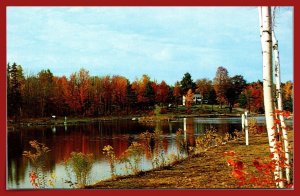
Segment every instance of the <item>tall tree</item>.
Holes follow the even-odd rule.
[[[133,90],[132,83],[131,85],[128,79],[127,82],[127,91],[126,95],[127,95],[126,99],[127,109],[126,107],[127,113],[128,114],[131,109],[135,109],[136,107],[137,99],[137,95],[135,91]]]
[[[53,99],[52,99],[54,110],[53,108],[53,113],[60,116],[64,116],[69,114],[69,108],[67,103],[66,102],[64,92],[64,83],[67,84],[67,80],[65,76],[60,77],[54,76],[53,79]]]
[[[63,81],[68,83],[63,83],[64,87],[64,93],[66,101],[68,104],[72,112],[72,113],[77,114],[80,108],[80,100],[79,91],[78,82],[77,78],[76,73],[72,73],[70,76],[69,80],[67,80]]]
[[[249,112],[255,112],[262,113],[264,112],[263,97],[263,85],[261,81],[257,81],[249,84],[247,86],[243,91],[240,96],[240,107],[246,108],[247,107]]]
[[[189,89],[186,95],[186,99],[185,104],[187,109],[187,113],[191,113],[191,105],[192,107],[194,93],[193,93],[192,89]]]
[[[123,109],[125,105],[126,101],[127,91],[127,80],[125,77],[121,76],[113,76],[112,79],[112,102],[121,109]]]
[[[229,84],[229,78],[227,69],[221,66],[219,68],[218,66],[215,77],[213,81],[213,83],[217,98],[217,99],[222,109],[222,104],[224,104],[226,100],[226,92],[228,88]]]
[[[26,77],[24,90],[23,97],[23,106],[24,116],[29,117],[41,117],[41,105],[39,104],[40,102],[40,83],[36,75],[29,75],[27,76]]]
[[[132,84],[132,89],[135,93],[137,96],[137,103],[140,109],[149,109],[149,106],[154,106],[155,102],[155,91],[154,87],[157,85],[155,83],[151,81],[149,76],[147,75],[143,75],[141,79],[136,79]]]
[[[89,89],[90,92],[89,93],[91,104],[90,113],[96,116],[98,116],[105,113],[103,105],[103,91],[104,91],[102,83],[102,78],[98,77],[99,76],[95,76],[90,78],[90,82],[91,86]]]
[[[185,73],[180,83],[181,85],[182,94],[185,95],[189,89],[193,89],[191,90],[194,91],[196,86],[196,85],[193,81],[192,77],[191,77],[190,73],[186,72],[188,73]]]
[[[231,114],[232,110],[232,109],[235,103],[238,99],[241,93],[244,89],[246,86],[246,82],[243,77],[244,76],[239,75],[235,75],[229,79],[229,84],[227,89],[225,93],[226,98],[229,104],[229,109]]]
[[[150,81],[146,83],[144,95],[145,99],[145,104],[150,107],[154,106],[155,102],[155,92],[153,86],[153,82]],[[147,109],[149,109],[148,107]]]
[[[11,76],[10,71],[11,73],[11,67],[9,63],[8,62],[6,69],[6,77],[7,75],[6,81],[7,85],[6,88],[7,98],[6,96],[7,100],[7,108],[8,114],[6,115],[11,116],[13,115],[11,113],[12,111],[11,105],[12,107],[11,99],[12,101],[11,96]]]
[[[272,20],[271,7],[264,6],[259,8],[259,14],[260,30],[262,49],[263,71],[263,82],[264,104],[265,112],[266,124],[268,135],[270,150],[273,155],[274,153],[274,160],[279,163],[279,156],[276,150],[276,145],[277,141],[276,134],[275,130],[273,129],[274,125],[274,105],[272,91],[273,93],[273,88],[272,65],[272,26],[271,22]],[[277,164],[274,172],[275,180],[278,180],[281,172],[281,167]],[[276,184],[278,187],[283,188],[283,184],[281,182]]]
[[[88,108],[89,103],[88,102],[88,90],[90,86],[89,73],[88,71],[83,68],[82,67],[77,75],[78,81],[79,98],[80,109],[80,113],[83,115],[85,115],[86,111]]]
[[[112,110],[112,97],[111,93],[112,91],[111,78],[110,76],[106,76],[101,79],[101,85],[102,87],[101,98],[104,109],[104,113],[107,114],[111,114]]]
[[[40,109],[41,109],[40,114],[43,118],[46,115],[51,115],[51,111],[53,106],[52,98],[53,92],[53,75],[49,69],[45,70],[41,70],[38,74],[39,86],[39,97]]]
[[[178,82],[176,82],[173,90],[173,94],[175,101],[176,107],[178,107],[178,102],[180,98],[181,95],[180,90],[180,83]]]
[[[10,77],[10,85],[9,83],[10,89],[10,98],[8,101],[8,106],[9,104],[8,111],[8,115],[15,118],[13,119],[16,121],[18,121],[19,120],[22,113],[22,87],[24,80],[24,78],[22,68],[21,66],[16,64],[14,62],[9,73]]]
[[[204,99],[207,100],[208,100],[209,96],[209,93],[212,87],[212,81],[206,78],[198,80],[196,82],[197,89],[195,90],[200,93],[202,97],[201,102],[201,106],[202,104]]]
[[[164,80],[158,85],[156,92],[156,100],[157,102],[163,104],[161,105],[165,105],[166,104],[168,99],[169,87]]]
[[[288,81],[284,83],[282,87],[283,103],[284,110],[293,111],[293,83],[290,81]]]
[[[273,24],[275,24],[274,19],[275,21],[275,11],[276,9],[274,7],[273,14],[274,12],[273,19],[272,42],[273,42],[274,62],[274,68],[275,78],[276,90],[277,104],[277,108],[279,111],[283,111],[283,105],[282,96],[280,70],[279,50],[278,41],[276,38],[274,29],[275,25]],[[290,160],[289,145],[287,129],[282,112],[281,112],[277,114],[279,116],[280,122],[280,127],[278,124],[278,130],[280,134],[282,131],[282,136],[285,155],[285,164],[287,165],[286,170],[286,179],[288,184],[290,184],[291,180],[290,173],[290,167],[289,169],[290,164]]]

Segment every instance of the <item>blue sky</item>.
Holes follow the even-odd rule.
[[[91,75],[121,75],[127,77],[131,82],[145,74],[158,81],[164,80],[171,85],[182,78],[185,72],[189,72],[194,80],[205,78],[213,79],[218,66],[226,67],[231,77],[239,73],[249,82],[255,81],[262,78],[262,62],[257,7],[7,7],[7,61],[11,63],[15,62],[22,65],[26,74],[35,74],[44,69],[50,69],[56,76],[69,75],[83,67],[89,71]],[[282,73],[282,81],[293,80],[293,10],[290,6],[278,9],[275,32],[279,43],[280,57]]]

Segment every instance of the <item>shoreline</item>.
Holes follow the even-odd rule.
[[[247,165],[247,169],[254,172],[253,159],[257,157],[264,157],[268,158],[269,156],[268,138],[266,133],[255,135],[250,136],[250,146],[245,145],[244,137],[241,137],[236,140],[230,141],[223,145],[210,148],[206,151],[198,155],[192,156],[164,168],[148,170],[149,171],[142,171],[136,175],[120,176],[117,177],[99,181],[93,184],[83,187],[86,189],[224,189],[224,188],[228,189],[247,188],[245,187],[240,187],[237,183],[236,179],[232,177],[232,169],[227,164],[227,159],[224,155],[224,152],[233,150],[236,154]],[[291,144],[293,147],[293,130],[289,134],[289,140],[291,140]],[[251,187],[253,185],[248,184],[251,188],[265,188],[267,187]]]
[[[64,117],[59,117],[55,119],[45,118],[34,118],[22,119],[19,123],[15,123],[11,120],[7,120],[7,128],[24,127],[47,126],[60,125],[58,126],[65,125],[75,125],[96,122],[101,121],[124,120],[135,120],[143,122],[168,121],[176,119],[185,118],[190,118],[194,117],[195,118],[199,117],[208,118],[237,117],[241,117],[241,113],[204,113],[206,114],[200,113],[202,114],[170,114],[153,116],[147,115],[143,116],[139,115],[135,116],[136,115],[116,116],[91,117],[70,117],[65,123]],[[252,114],[252,116],[264,116],[264,114]]]
[[[7,120],[7,126],[8,128],[19,127],[41,126],[62,125],[76,125],[80,124],[96,122],[101,121],[124,120],[132,120],[152,122],[159,121],[166,121],[183,118],[199,117],[210,118],[233,117],[240,117],[241,115],[240,113],[224,114],[219,114],[207,113],[205,114],[173,114],[154,116],[136,116],[132,115],[124,116],[114,116],[92,117],[70,117],[65,123],[64,117],[58,117],[57,119],[43,118],[34,118],[22,119],[19,123],[15,123],[10,120]],[[254,115],[257,116],[259,115]]]

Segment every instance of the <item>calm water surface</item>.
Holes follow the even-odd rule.
[[[56,178],[55,188],[69,188],[69,185],[63,182],[67,179],[67,173],[63,162],[68,159],[72,151],[87,153],[93,153],[95,161],[92,168],[91,177],[88,182],[91,184],[102,179],[106,179],[111,177],[109,165],[102,152],[104,145],[110,145],[113,147],[117,157],[121,155],[130,145],[134,141],[138,141],[139,134],[146,131],[152,132],[156,129],[163,131],[163,147],[166,154],[175,153],[177,152],[175,141],[176,132],[179,128],[185,131],[184,138],[189,146],[195,146],[195,137],[204,133],[206,129],[213,127],[217,129],[218,133],[222,134],[235,129],[241,130],[241,122],[240,118],[187,118],[171,121],[156,122],[153,125],[140,123],[132,120],[120,120],[102,121],[79,125],[70,126],[32,127],[21,128],[13,131],[9,131],[7,141],[8,146],[7,161],[7,189],[32,188],[29,178],[29,173],[31,169],[29,161],[21,155],[24,150],[31,150],[29,143],[30,140],[36,140],[44,144],[52,150],[49,153],[49,160],[46,164],[46,168],[48,175],[55,172]],[[151,160],[145,156],[142,162],[142,170],[148,170],[152,168]],[[258,118],[257,123],[261,129],[265,129],[264,122],[264,118]],[[117,165],[117,174],[126,174],[121,165]]]

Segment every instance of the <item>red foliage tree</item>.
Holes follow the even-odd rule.
[[[263,88],[262,83],[258,81],[258,82],[253,83],[249,84],[243,92],[242,94],[244,94],[246,98],[246,101],[248,106],[248,110],[256,112],[264,110],[263,109]]]
[[[156,100],[158,103],[162,103],[163,105],[167,103],[169,90],[169,87],[164,80],[157,86],[156,92],[155,90],[156,94]]]
[[[113,76],[112,78],[112,82],[111,86],[112,90],[112,100],[113,104],[114,104],[120,107],[120,109],[123,109],[125,104],[126,104],[127,88],[127,80],[125,77],[121,76]]]

